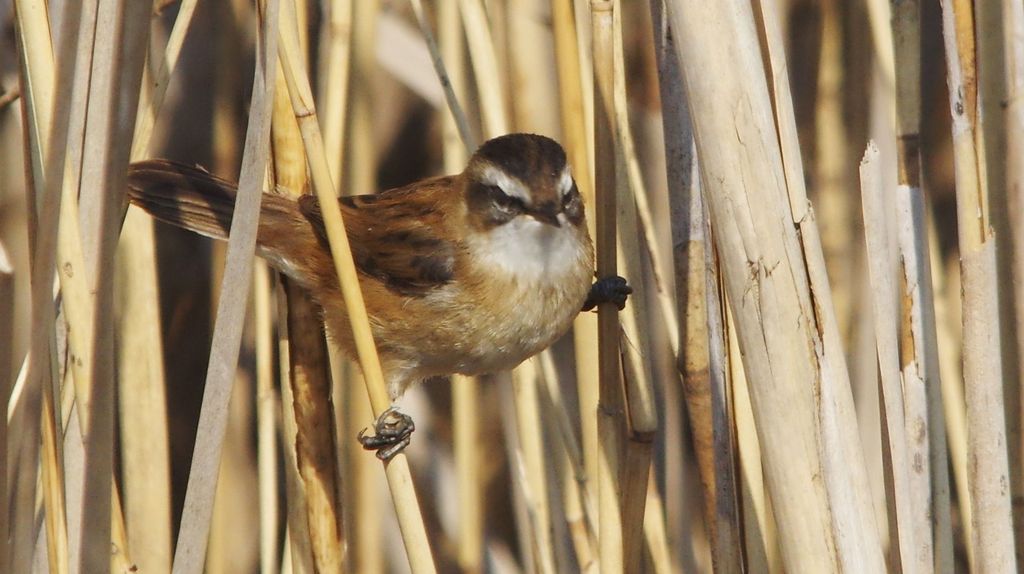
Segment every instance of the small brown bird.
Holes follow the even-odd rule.
[[[376,194],[340,198],[340,204],[391,400],[397,399],[411,384],[427,378],[456,373],[475,375],[510,369],[547,347],[567,331],[577,313],[608,301],[622,308],[631,289],[617,276],[593,284],[594,256],[580,195],[561,146],[549,138],[528,134],[512,134],[489,140],[475,152],[462,174],[427,179]],[[296,201],[282,194],[263,194],[256,250],[275,268],[308,289],[321,308],[330,339],[350,356],[354,356],[354,342],[327,241],[319,203],[314,195],[303,195]],[[129,172],[129,200],[161,220],[219,240],[228,238],[237,187],[202,170],[153,159],[131,165]],[[413,428],[412,419],[392,408],[377,419],[374,436],[359,436],[361,444],[386,460],[407,446]]]

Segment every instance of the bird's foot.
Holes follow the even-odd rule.
[[[610,276],[599,279],[593,284],[586,300],[582,308],[583,311],[588,311],[603,303],[614,303],[619,310],[624,309],[627,297],[634,290],[627,283],[625,278],[618,276]]]
[[[363,429],[358,435],[357,439],[364,449],[375,451],[377,458],[383,461],[388,461],[410,444],[411,436],[415,429],[415,423],[411,417],[397,410],[397,407],[391,407],[382,413],[376,420],[374,424],[374,435],[365,436],[367,429]]]

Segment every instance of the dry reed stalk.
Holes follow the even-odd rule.
[[[558,82],[554,54],[554,38],[549,19],[550,0],[506,0],[502,21],[505,26],[505,37],[504,46],[516,46],[506,51],[508,90],[515,97],[508,98],[512,130],[519,132],[557,134],[561,115],[557,105],[551,105],[559,99]]]
[[[554,0],[551,4],[556,63],[558,72],[559,102],[563,143],[572,166],[574,178],[583,197],[589,231],[592,237],[596,235],[595,202],[592,174],[591,149],[588,144],[588,118],[584,85],[589,85],[581,65],[581,59],[586,57],[580,47],[584,35],[579,34],[572,0]],[[597,347],[597,316],[593,313],[582,313],[575,318],[573,331],[577,380],[576,380],[586,472],[582,479],[585,483],[590,481],[592,485],[583,489],[593,497],[598,490],[593,483],[598,475],[597,424],[598,384],[597,360],[594,353]],[[597,501],[591,500],[589,504],[594,505]]]
[[[1008,160],[1013,156],[1007,156],[1008,94],[1005,42],[1007,36],[1001,0],[971,0],[976,40],[976,74],[978,85],[978,108],[975,120],[979,173],[985,189],[984,193],[988,207],[987,221],[993,235],[999,239],[996,245],[996,285],[1012,285],[1012,236],[1007,184]],[[1020,361],[1017,351],[1019,335],[1013,324],[1014,305],[1021,292],[1010,288],[999,288],[996,292],[998,302],[997,313],[1000,318],[1000,347],[1009,469],[1015,469],[1009,475],[1011,501],[1019,501],[1012,505],[1015,545],[1024,545],[1024,503],[1024,476],[1019,472],[1024,466],[1020,404],[1022,399]]]
[[[968,564],[974,563],[973,530],[973,518],[969,494],[967,432],[966,410],[960,356],[960,339],[955,327],[959,322],[959,289],[953,290],[953,281],[947,280],[947,272],[941,258],[934,218],[927,218],[931,269],[938,270],[932,274],[934,280],[933,293],[935,309],[936,341],[942,385],[944,423],[947,435],[949,457],[958,494],[957,499],[960,528],[963,535],[962,543],[966,551]],[[959,267],[950,264],[950,272],[956,272]]]
[[[76,533],[80,538],[78,569],[86,573],[110,569],[111,510],[112,472],[114,459],[115,383],[114,302],[113,291],[115,250],[120,230],[117,224],[120,220],[133,125],[123,117],[133,118],[136,112],[149,32],[148,19],[151,7],[143,3],[100,2],[96,30],[112,35],[114,49],[107,51],[98,46],[94,56],[90,92],[89,123],[86,132],[85,149],[94,151],[94,164],[83,162],[82,190],[83,210],[87,227],[84,231],[86,270],[95,299],[93,312],[92,383],[88,404],[79,406],[79,417],[87,419],[88,432],[84,436],[84,462],[82,516],[89,518],[89,525],[77,533],[70,532],[74,545]]]
[[[901,347],[900,366],[905,404],[905,420],[908,454],[912,460],[929,460],[922,472],[911,466],[910,486],[913,535],[915,544],[907,558],[916,558],[918,569],[947,571],[952,568],[953,551],[951,538],[947,460],[933,300],[921,177],[920,126],[921,122],[921,57],[920,4],[915,1],[893,3],[892,33],[896,58],[896,119],[898,187],[896,195],[899,257],[901,273],[897,300],[904,306],[899,325]]]
[[[0,416],[0,461],[4,461],[0,475],[0,516],[9,517],[10,501],[8,494],[8,432],[7,411],[14,379],[12,367],[14,331],[14,271],[7,252],[2,241],[0,241],[0,403],[3,407],[3,416]],[[11,555],[9,523],[5,522],[0,532],[4,535],[0,538],[0,568],[9,569]]]
[[[333,0],[325,5],[326,14],[323,18],[320,31],[320,63],[318,100],[321,104],[323,111],[321,118],[325,150],[332,176],[335,181],[341,181],[341,163],[344,152],[345,114],[347,107],[349,72],[352,7],[352,0]]]
[[[1008,483],[1009,477],[1000,344],[997,277],[996,240],[990,225],[983,145],[978,128],[979,103],[974,22],[971,3],[943,0],[941,4],[952,122],[957,208],[958,240],[961,260],[963,311],[963,355],[968,425],[968,455],[971,462],[969,481],[973,517],[975,561],[972,567],[987,572],[1014,571],[1016,564]]]
[[[205,556],[221,449],[227,422],[227,408],[237,363],[247,297],[221,297],[218,307],[205,390],[173,567],[175,574],[197,573],[202,570]],[[253,257],[265,166],[269,155],[270,119],[272,107],[274,67],[277,55],[278,4],[277,0],[268,0],[257,41],[257,63],[253,81],[253,97],[239,182],[239,191],[229,236],[227,262],[221,292],[247,293],[252,274]]]
[[[56,424],[54,404],[54,394],[51,388],[46,388],[43,393],[42,414],[42,444],[40,481],[41,481],[46,538],[47,564],[49,571],[58,574],[66,574],[69,570],[69,551],[68,547],[67,516],[64,492],[64,468]]]
[[[913,488],[921,486],[911,481],[911,448],[908,442],[904,399],[900,368],[897,318],[901,318],[897,287],[894,281],[892,264],[895,260],[883,200],[886,189],[882,179],[878,148],[869,141],[860,169],[868,269],[872,292],[871,302],[879,374],[879,392],[882,398],[883,463],[888,511],[891,567],[897,571],[927,571],[920,561],[925,558],[931,563],[930,523],[923,532],[914,526],[921,526],[919,512],[915,512],[915,495]],[[917,553],[921,546],[929,550],[925,555]],[[928,540],[915,544],[915,538],[922,536]]]
[[[814,198],[820,226],[823,252],[832,290],[839,332],[844,341],[849,340],[852,329],[856,283],[853,279],[858,261],[853,255],[856,218],[849,215],[854,212],[854,196],[851,192],[852,182],[848,141],[850,137],[844,117],[843,93],[845,77],[843,64],[844,48],[841,8],[837,0],[829,0],[821,3],[821,51],[819,57],[814,116],[815,135],[814,176],[816,187]]]
[[[769,7],[762,5],[778,122],[773,115],[758,46],[758,36],[750,6],[739,2],[700,3],[683,0],[669,4],[677,50],[686,80],[697,145],[701,153],[709,203],[727,291],[734,308],[764,460],[767,481],[776,515],[787,570],[820,570],[842,564],[854,570],[882,569],[881,551],[867,499],[867,481],[863,469],[848,384],[813,215],[806,205],[791,105],[787,90],[781,48],[781,30]],[[735,48],[724,53],[713,48],[724,40]],[[761,182],[755,189],[745,186],[744,182]]]
[[[1010,240],[1014,257],[1012,263],[1014,289],[1017,294],[1014,324],[1017,340],[1018,374],[1024,373],[1024,298],[1020,295],[1024,280],[1024,212],[1024,4],[1010,0],[1003,0],[1002,7],[1004,34],[1006,97],[1005,123],[1006,135],[1006,183],[1008,196]],[[1017,409],[1019,419],[1024,412],[1024,395],[1020,405],[1013,405]],[[1020,460],[1024,466],[1024,444],[1021,444]],[[1017,468],[1013,471],[1020,477],[1023,469]]]
[[[599,401],[597,410],[600,466],[598,470],[599,556],[602,572],[620,572],[625,567],[621,473],[624,462],[623,435],[625,420],[619,350],[620,330],[618,313],[614,305],[605,304],[598,306],[598,337]],[[617,275],[616,202],[617,198],[616,163],[617,138],[614,105],[614,19],[615,3],[611,1],[593,1],[591,5],[592,17],[592,51],[594,66],[595,115],[595,180],[597,276],[604,277]]]
[[[732,462],[735,458],[731,429],[733,425],[729,411],[721,356],[717,357],[719,368],[712,371],[711,364],[708,309],[711,298],[718,301],[719,285],[716,277],[707,285],[707,276],[714,272],[705,262],[714,259],[704,233],[704,211],[700,193],[692,131],[678,62],[670,39],[671,33],[661,0],[653,0],[650,5],[655,33],[655,52],[658,62],[672,233],[677,312],[678,338],[681,342],[676,359],[677,368],[683,377],[683,386],[703,490],[704,522],[712,540],[712,558],[716,568],[723,572],[738,572],[741,568],[741,553],[739,547],[739,517],[736,505],[736,485]],[[718,352],[724,352],[720,330],[716,337]],[[721,328],[721,317],[718,313],[716,324]]]
[[[375,143],[372,108],[372,86],[376,85],[376,64],[373,57],[376,41],[375,28],[379,7],[377,2],[352,2],[352,33],[349,57],[350,74],[345,126],[346,132],[343,149],[341,195],[356,195],[372,193],[376,190],[375,182],[376,158],[374,153]],[[346,382],[345,418],[348,426],[345,441],[351,478],[344,482],[353,486],[348,489],[354,498],[350,506],[353,548],[352,564],[355,571],[375,574],[383,571],[385,559],[381,546],[383,535],[382,519],[378,516],[381,499],[379,486],[381,478],[375,461],[356,445],[352,444],[351,438],[373,420],[372,408],[366,397],[359,377],[349,370]]]
[[[20,2],[15,5],[15,18],[20,59],[21,82],[25,92],[22,109],[22,122],[25,132],[24,141],[28,148],[24,154],[28,163],[26,170],[30,244],[38,234],[34,226],[38,207],[37,202],[42,196],[32,184],[45,185],[46,176],[43,172],[49,133],[49,118],[52,111],[54,70],[48,19],[45,4],[37,2]],[[41,470],[42,494],[47,540],[47,562],[53,572],[66,572],[68,565],[68,550],[62,461],[54,410],[54,386],[44,383],[42,391],[42,409],[41,426],[36,426],[42,435]],[[30,262],[35,253],[30,252]],[[3,567],[11,567],[5,561]],[[2,491],[5,498],[7,490]]]
[[[283,407],[293,409],[296,422],[295,446],[299,473],[303,481],[309,534],[317,572],[336,572],[342,569],[344,557],[339,495],[337,451],[334,444],[333,417],[330,405],[331,391],[328,360],[319,308],[312,300],[308,292],[289,281],[285,281],[289,323],[290,369],[293,402]],[[280,189],[296,197],[307,189],[306,162],[297,122],[292,112],[283,73],[278,66],[272,128],[273,170],[274,178]],[[289,33],[282,36],[298,35],[299,41],[305,35],[298,25],[294,4],[286,2],[281,15],[281,30]]]
[[[612,89],[618,169],[623,181],[616,186],[619,267],[624,269],[635,292],[629,309],[620,315],[622,335],[628,343],[620,347],[624,376],[624,406],[626,429],[621,485],[624,566],[629,571],[639,571],[643,562],[645,512],[654,436],[659,427],[652,373],[652,342],[646,302],[646,283],[641,262],[645,255],[640,236],[645,236],[650,250],[656,249],[649,218],[644,222],[638,214],[638,206],[646,197],[629,120],[625,88],[625,64],[622,43],[621,2],[616,1],[613,11],[613,76]],[[660,267],[655,251],[647,253],[655,271],[655,280]],[[671,313],[668,306],[662,305],[659,310]],[[673,316],[666,325],[677,325]],[[657,290],[667,295],[663,286],[658,285]],[[666,303],[662,297],[656,303]]]
[[[845,354],[833,303],[816,216],[807,196],[792,98],[790,90],[780,21],[774,3],[760,3],[759,13],[766,50],[763,61],[770,85],[769,94],[774,110],[783,174],[790,207],[792,228],[786,228],[790,257],[797,262],[796,298],[802,317],[812,320],[809,341],[815,350],[812,364],[819,377],[819,396],[814,399],[818,406],[819,430],[823,445],[821,449],[824,476],[837,550],[845,567],[855,570],[874,570],[882,567],[883,557],[870,499],[870,491],[857,424]]]
[[[538,371],[535,360],[529,360],[518,366],[512,373],[512,393],[518,441],[516,458],[521,464],[523,495],[527,513],[530,518],[528,531],[531,537],[533,568],[542,574],[552,574],[556,571],[552,523],[547,484],[547,468],[542,431],[544,427],[538,400]]]
[[[480,98],[480,106],[485,137],[489,138],[508,133],[509,129],[509,117],[505,105],[503,85],[492,35],[492,31],[485,14],[482,0],[460,0],[460,9],[470,57],[476,79],[477,88]]]
[[[560,479],[564,515],[576,554],[576,560],[582,572],[591,572],[598,568],[593,548],[596,537],[596,514],[594,495],[587,491],[589,485],[586,479],[583,455],[571,418],[563,400],[557,373],[551,351],[547,350],[539,355],[540,372],[544,382],[540,394],[544,419],[551,428],[550,433],[556,438],[561,455],[556,460],[556,470]]]
[[[452,378],[452,413],[454,433],[454,452],[457,482],[459,491],[457,557],[459,567],[465,572],[480,572],[483,566],[484,540],[484,521],[483,488],[479,472],[482,456],[479,429],[479,381],[475,378],[455,374]],[[471,135],[464,116],[459,120],[460,111],[456,112],[459,100],[466,101],[466,76],[465,43],[462,35],[457,0],[445,0],[437,4],[437,16],[440,44],[434,63],[439,75],[446,69],[441,78],[452,114],[443,114],[443,157],[445,173],[457,173],[463,169],[467,161]],[[423,8],[415,1],[418,19],[426,37],[425,18],[419,18]]]
[[[126,239],[119,245],[120,255],[122,301],[120,326],[121,342],[119,353],[119,391],[121,454],[124,480],[125,520],[129,546],[135,563],[147,572],[164,573],[171,570],[171,485],[167,406],[159,315],[156,259],[152,219],[133,208],[127,213],[122,232]]]
[[[739,472],[742,478],[739,495],[741,500],[744,551],[736,557],[743,560],[746,568],[750,572],[779,572],[778,549],[769,533],[775,529],[769,522],[763,472],[761,465],[761,455],[754,422],[747,379],[743,369],[732,311],[726,306],[726,327],[728,342],[728,379],[732,411],[735,422],[736,441],[739,461]],[[775,558],[774,563],[770,561],[769,554]]]
[[[156,119],[162,106],[171,75],[177,64],[185,38],[190,28],[198,0],[182,0],[175,21],[163,52],[155,63],[152,57],[150,67],[156,65],[155,71],[146,74],[146,82],[143,88],[143,105],[140,105],[135,124],[135,134],[132,150],[132,157],[135,161],[143,159],[148,156],[152,132]]]
[[[461,106],[451,78],[445,64],[446,59],[450,62],[459,85],[463,84],[462,77],[464,73],[461,69],[463,57],[461,53],[457,56],[453,55],[450,44],[447,49],[443,46],[439,47],[435,39],[420,0],[411,0],[417,21],[427,45],[435,71],[443,90],[451,118],[465,147],[473,151],[477,146],[476,139],[469,127],[469,123]],[[441,31],[442,43],[453,42],[451,38],[453,31],[457,31],[458,10],[453,6],[442,9],[441,6],[448,6],[446,2],[439,5],[438,12],[439,27]],[[461,31],[459,37],[459,45],[461,45]]]
[[[654,574],[670,574],[673,570],[673,566],[666,528],[664,502],[659,491],[654,473],[649,473],[648,490],[645,503],[646,507],[644,514],[644,524],[643,529],[650,561]]]
[[[279,568],[279,538],[278,534],[279,520],[278,475],[277,423],[278,403],[274,385],[274,344],[270,272],[265,262],[258,261],[254,270],[253,288],[254,292],[253,304],[256,362],[256,398],[258,473],[260,520],[260,574],[270,574]]]
[[[391,405],[385,385],[357,275],[340,211],[324,153],[323,144],[316,117],[309,80],[299,62],[294,47],[298,43],[288,37],[289,29],[282,28],[282,61],[294,112],[298,121],[310,168],[313,186],[322,207],[327,234],[351,324],[359,360],[373,411],[377,417]],[[411,568],[414,573],[433,572],[435,568],[406,457],[400,454],[385,464],[385,470]]]
[[[310,535],[305,493],[299,469],[296,413],[294,408],[282,408],[281,413],[282,443],[285,467],[286,530],[285,547],[282,560],[292,571],[301,574],[311,574],[315,573],[312,540]],[[280,361],[279,369],[281,384],[281,407],[294,404],[293,387],[290,381],[292,374],[290,353],[294,346],[290,344],[291,333],[287,313],[287,307],[283,303],[287,297],[281,284],[277,289],[278,299],[281,303],[277,305],[278,321],[278,346]]]

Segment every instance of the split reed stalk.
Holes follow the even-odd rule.
[[[888,223],[883,201],[886,188],[882,180],[878,148],[870,141],[860,167],[868,269],[871,286],[871,302],[878,367],[882,417],[883,461],[891,547],[890,564],[894,571],[926,571],[919,560],[926,557],[931,562],[931,551],[920,557],[917,551],[921,543],[930,550],[930,528],[922,532],[914,528],[920,524],[914,506],[916,501],[911,480],[911,455],[906,426],[904,398],[900,370],[897,318],[901,317],[898,306],[901,301],[893,275],[893,244],[888,235]],[[915,544],[915,537],[925,536],[928,541]]]
[[[988,194],[984,160],[985,151],[979,130],[980,101],[977,74],[975,30],[971,3],[961,0],[942,0],[942,18],[952,121],[957,210],[958,240],[961,262],[963,310],[963,355],[968,427],[968,455],[971,462],[969,484],[973,516],[974,560],[972,568],[987,572],[1010,572],[1016,569],[1010,495],[1003,391],[996,239],[990,226]]]
[[[914,541],[906,558],[916,558],[917,569],[951,571],[953,557],[946,447],[931,276],[926,229],[924,223],[925,204],[922,190],[920,138],[921,110],[921,56],[920,3],[916,1],[893,3],[892,37],[896,63],[897,196],[898,244],[901,275],[897,299],[904,307],[899,325],[901,347],[900,366],[905,404],[905,427],[910,459],[930,461],[921,471],[913,470],[910,475],[911,517]]]
[[[843,564],[854,570],[881,570],[881,550],[873,525],[858,438],[850,434],[856,428],[842,354],[812,211],[807,210],[787,84],[778,21],[762,4],[778,122],[772,109],[750,6],[739,2],[704,3],[681,0],[668,5],[689,99],[697,148],[701,155],[709,204],[727,292],[734,309],[763,456],[768,487],[776,514],[784,563],[789,570],[820,570]],[[725,53],[713,48],[725,41],[735,48]],[[793,326],[782,331],[773,327],[781,324]],[[758,187],[747,187],[749,181],[762,182]],[[825,479],[819,482],[809,480],[812,475]]]
[[[876,570],[883,562],[881,546],[871,506],[868,479],[861,447],[845,355],[815,213],[808,199],[792,97],[790,92],[780,19],[774,3],[761,3],[759,13],[766,49],[763,59],[770,86],[769,93],[774,110],[785,183],[790,206],[792,228],[786,227],[788,237],[799,241],[799,246],[789,243],[790,256],[805,269],[808,291],[804,291],[803,274],[799,274],[796,293],[803,317],[812,319],[812,328],[807,331],[815,348],[814,367],[820,374],[820,398],[816,398],[822,441],[823,470],[838,552],[845,566],[853,570]]]
[[[747,378],[744,371],[732,311],[726,306],[726,327],[728,342],[728,379],[732,410],[735,421],[735,431],[739,462],[739,472],[742,477],[740,492],[744,528],[743,533],[744,552],[737,557],[745,560],[746,569],[753,572],[779,572],[781,568],[775,539],[771,534],[774,529],[768,516],[766,494],[760,449],[756,434]],[[774,558],[774,563],[769,559],[770,555]]]
[[[294,112],[299,125],[312,177],[312,183],[320,202],[332,255],[337,271],[369,397],[375,415],[379,416],[391,405],[385,385],[355,267],[323,148],[323,141],[317,122],[309,80],[299,62],[295,47],[298,43],[289,37],[289,29],[282,29],[282,61]],[[384,466],[411,568],[414,573],[433,572],[435,568],[406,457],[400,453]]]
[[[655,34],[655,53],[658,61],[673,250],[678,326],[680,344],[676,364],[681,375],[703,492],[704,522],[711,540],[712,560],[717,572],[741,572],[740,530],[736,496],[737,490],[732,460],[736,460],[731,432],[732,424],[721,357],[717,358],[718,369],[711,369],[709,321],[709,297],[718,300],[719,290],[717,277],[709,282],[707,278],[714,270],[705,263],[714,257],[706,240],[703,203],[701,199],[692,131],[682,78],[671,40],[671,29],[661,0],[652,0],[651,11]],[[724,351],[720,329],[716,337],[718,351]],[[720,314],[715,324],[721,327]]]
[[[175,574],[199,573],[204,564],[221,450],[227,424],[228,404],[235,375],[247,297],[221,297],[218,307],[202,406],[173,566]],[[248,293],[252,272],[257,227],[264,175],[269,153],[270,123],[273,100],[273,79],[277,56],[278,0],[268,0],[257,38],[256,67],[253,82],[253,96],[235,208],[229,236],[227,259],[221,293]]]

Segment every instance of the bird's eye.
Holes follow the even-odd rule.
[[[523,202],[518,198],[510,196],[503,191],[499,186],[488,186],[488,194],[496,205],[504,210],[512,212],[522,211],[524,207]]]

